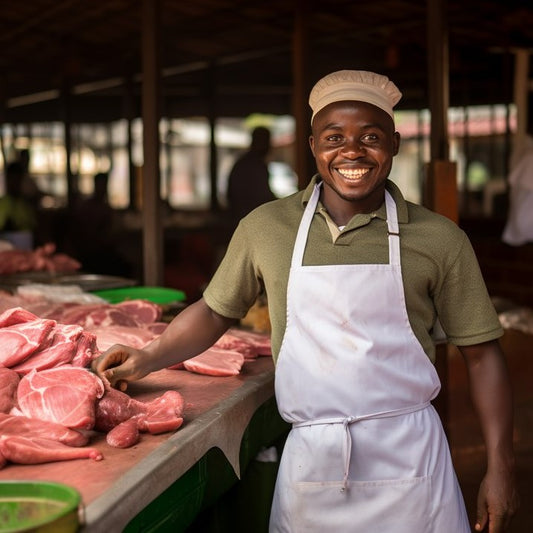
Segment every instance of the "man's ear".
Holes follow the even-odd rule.
[[[310,135],[309,138],[309,142],[310,148],[312,152],[313,156],[315,156],[314,143],[314,139],[313,135]]]
[[[396,131],[394,134],[393,139],[394,148],[393,155],[395,156],[398,154],[401,142],[401,137],[400,133]]]

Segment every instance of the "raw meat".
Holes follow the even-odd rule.
[[[167,391],[160,397],[150,402],[141,402],[134,399],[122,392],[111,388],[106,388],[106,393],[98,403],[96,409],[95,429],[107,433],[107,442],[112,446],[123,448],[134,444],[139,441],[138,431],[154,434],[177,430],[183,423],[184,400],[181,394],[176,391]]]
[[[38,316],[23,308],[19,306],[15,306],[7,309],[0,315],[0,328],[5,328],[17,324],[33,321],[39,318]]]
[[[271,340],[269,335],[252,331],[244,330],[236,328],[230,328],[227,332],[251,344],[255,347],[257,351],[259,356],[272,356],[271,344]]]
[[[31,251],[16,249],[0,251],[0,274],[11,274],[20,272],[35,271],[64,272],[70,272],[78,270],[81,266],[79,262],[65,254],[55,253],[57,247],[52,243],[48,243],[43,246]]]
[[[20,374],[26,374],[33,370],[39,371],[71,362],[78,350],[78,342],[83,332],[83,327],[76,325],[70,325],[56,324],[51,335],[51,343],[48,345],[44,344],[28,358],[23,362],[11,367]]]
[[[135,319],[126,312],[110,304],[79,304],[68,308],[58,317],[58,321],[68,324],[79,324],[85,328],[98,327],[96,326],[104,327],[118,325],[132,327],[138,327],[139,325]]]
[[[97,357],[100,353],[97,346],[97,339],[95,334],[84,330],[78,340],[76,352],[71,362],[71,366],[82,367],[88,367],[93,358]]]
[[[0,329],[0,365],[7,367],[12,367],[24,361],[42,345],[56,325],[56,321],[44,319],[37,319],[26,322],[17,323]]]
[[[252,360],[258,357],[258,349],[251,343],[245,340],[244,340],[228,331],[219,338],[214,345],[214,347],[220,348],[225,350],[236,351],[243,354],[246,360]]]
[[[32,371],[21,379],[17,392],[20,411],[26,416],[43,420],[55,422],[70,428],[93,429],[95,421],[95,408],[96,400],[104,395],[104,386],[100,378],[93,374],[89,370],[68,365],[40,371]]]
[[[19,464],[38,464],[56,461],[69,460],[81,458],[90,458],[96,460],[100,460],[104,458],[98,449],[86,447],[72,447],[50,439],[38,437],[36,438],[29,438],[22,436],[15,436],[9,435],[0,437],[0,454],[9,461]]]
[[[107,433],[106,438],[106,442],[111,446],[117,448],[128,448],[138,443],[140,439],[140,435],[137,421],[135,418],[131,418],[114,427],[114,428]]]
[[[116,389],[110,387],[106,387],[105,393],[98,403],[96,407],[95,424],[94,429],[98,431],[106,433],[121,423],[137,415],[144,413],[146,409],[146,404],[132,398],[128,395]]]
[[[157,336],[146,327],[134,327],[136,328],[115,325],[117,326],[102,326],[90,328],[90,330],[96,337],[97,349],[103,352],[115,344],[121,344],[137,348],[142,348]]]
[[[78,447],[86,445],[88,441],[88,437],[80,432],[55,423],[26,417],[6,414],[0,414],[0,435],[13,435],[24,436],[29,438],[38,437],[45,438],[58,441],[66,445]]]
[[[244,356],[239,352],[222,349],[213,346],[197,356],[187,360],[183,361],[183,365],[186,370],[201,374],[225,377],[230,376],[234,376],[239,374],[244,363]]]
[[[146,412],[139,417],[139,426],[142,431],[147,431],[152,434],[157,434],[175,430],[182,426],[183,420],[182,416],[185,406],[184,400],[181,394],[176,391],[165,391],[163,395],[146,404]]]
[[[13,370],[4,367],[0,367],[0,413],[9,413],[12,408],[16,405],[16,394],[20,378],[18,374]]]
[[[115,304],[115,308],[125,312],[134,318],[138,324],[151,324],[160,320],[162,315],[162,308],[158,304],[145,300],[135,299],[133,300],[128,300]]]

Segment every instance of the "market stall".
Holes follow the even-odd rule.
[[[268,446],[285,434],[287,427],[277,413],[273,399],[273,366],[271,358],[264,357],[244,364],[241,375],[233,377],[210,377],[177,370],[162,370],[130,385],[129,394],[138,400],[147,401],[167,390],[180,391],[187,403],[184,425],[173,434],[144,435],[137,445],[129,449],[117,449],[107,445],[103,434],[94,436],[90,444],[99,449],[105,458],[101,461],[77,460],[36,465],[10,465],[0,471],[0,480],[46,480],[64,483],[75,488],[81,493],[84,507],[83,532],[118,531],[142,521],[144,528],[148,522],[170,522],[174,531],[183,530],[195,517],[197,513],[226,491],[242,472],[262,446]],[[183,498],[182,504],[174,498],[165,505],[166,490],[179,491]],[[227,471],[229,463],[235,473],[232,480],[225,479],[220,471]],[[158,504],[158,513],[151,513],[147,506]],[[218,448],[223,454],[212,453]]]

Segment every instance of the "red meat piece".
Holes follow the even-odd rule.
[[[131,418],[114,427],[114,428],[107,433],[106,438],[106,442],[111,446],[117,448],[127,448],[139,443],[140,435],[137,421],[135,418]]]
[[[71,362],[72,366],[81,367],[88,367],[93,358],[97,357],[100,353],[97,347],[97,338],[95,334],[87,331],[83,331],[77,343],[77,350]]]
[[[96,339],[97,346],[100,351],[104,351],[116,344],[122,344],[136,348],[142,348],[157,336],[157,335],[145,327],[131,327],[115,325],[116,326],[100,326],[91,328],[90,331],[96,335]]]
[[[36,320],[40,317],[23,308],[18,306],[5,310],[0,316],[0,328],[8,327],[12,325]]]
[[[135,444],[138,440],[138,431],[155,434],[177,430],[183,423],[183,414],[185,403],[181,394],[176,391],[167,391],[160,397],[150,402],[141,402],[134,399],[122,392],[108,387],[105,394],[97,404],[96,413],[95,430],[108,433],[107,443],[123,448]]]
[[[76,325],[69,325],[57,324],[54,329],[51,335],[51,342],[48,346],[44,346],[39,349],[23,362],[12,367],[15,370],[20,374],[26,374],[34,369],[38,371],[64,364],[70,363],[77,352],[78,346],[78,342],[83,332],[83,327]]]
[[[16,405],[16,394],[20,378],[18,374],[14,370],[3,367],[0,367],[0,413],[9,413],[12,408]],[[2,434],[1,429],[0,434]]]
[[[69,446],[77,447],[86,445],[89,437],[77,431],[55,423],[26,417],[6,414],[0,414],[0,435],[13,435],[24,436],[30,438],[36,437],[45,438],[57,441]]]
[[[21,379],[18,389],[18,401],[21,412],[26,416],[55,422],[70,428],[92,429],[95,421],[95,408],[96,400],[104,395],[104,385],[100,379],[85,368],[80,368],[69,365],[65,365],[37,372],[32,371]]]
[[[115,304],[115,308],[125,312],[134,318],[138,324],[151,324],[160,320],[162,315],[162,308],[157,304],[146,300],[138,299],[131,300],[128,300]]]
[[[238,375],[244,363],[244,357],[240,352],[221,349],[213,346],[197,356],[187,360],[183,361],[183,365],[186,370],[197,373],[213,376],[219,376],[224,377]]]
[[[243,354],[246,360],[252,360],[258,357],[258,349],[254,344],[235,335],[232,332],[228,331],[219,338],[214,345],[214,347],[220,348],[225,350],[236,351]]]
[[[0,365],[7,367],[12,367],[22,362],[41,347],[47,340],[49,335],[56,325],[56,321],[44,319],[37,319],[26,322],[17,323],[0,329]]]
[[[161,396],[146,404],[147,411],[139,417],[139,426],[142,431],[147,431],[152,434],[157,434],[177,430],[183,423],[183,412],[185,407],[185,403],[181,394],[176,391],[167,391]]]
[[[259,356],[272,356],[271,344],[271,340],[269,335],[252,331],[249,331],[236,328],[231,328],[227,331],[234,336],[239,338],[242,340],[251,344],[255,347],[257,351]]]
[[[48,462],[68,460],[83,458],[90,458],[96,460],[100,460],[104,458],[98,449],[87,447],[71,447],[54,440],[39,437],[37,438],[29,438],[22,436],[8,436],[0,436],[0,454],[9,461],[19,464],[39,464]]]

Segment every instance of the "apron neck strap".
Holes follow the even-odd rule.
[[[292,256],[291,266],[299,266],[303,265],[303,257],[307,239],[308,232],[318,204],[322,182],[318,182],[314,187],[313,192],[304,211],[299,227]],[[399,227],[395,202],[390,194],[386,189],[385,194],[385,201],[387,217],[389,249],[389,260],[391,265],[400,265]]]

